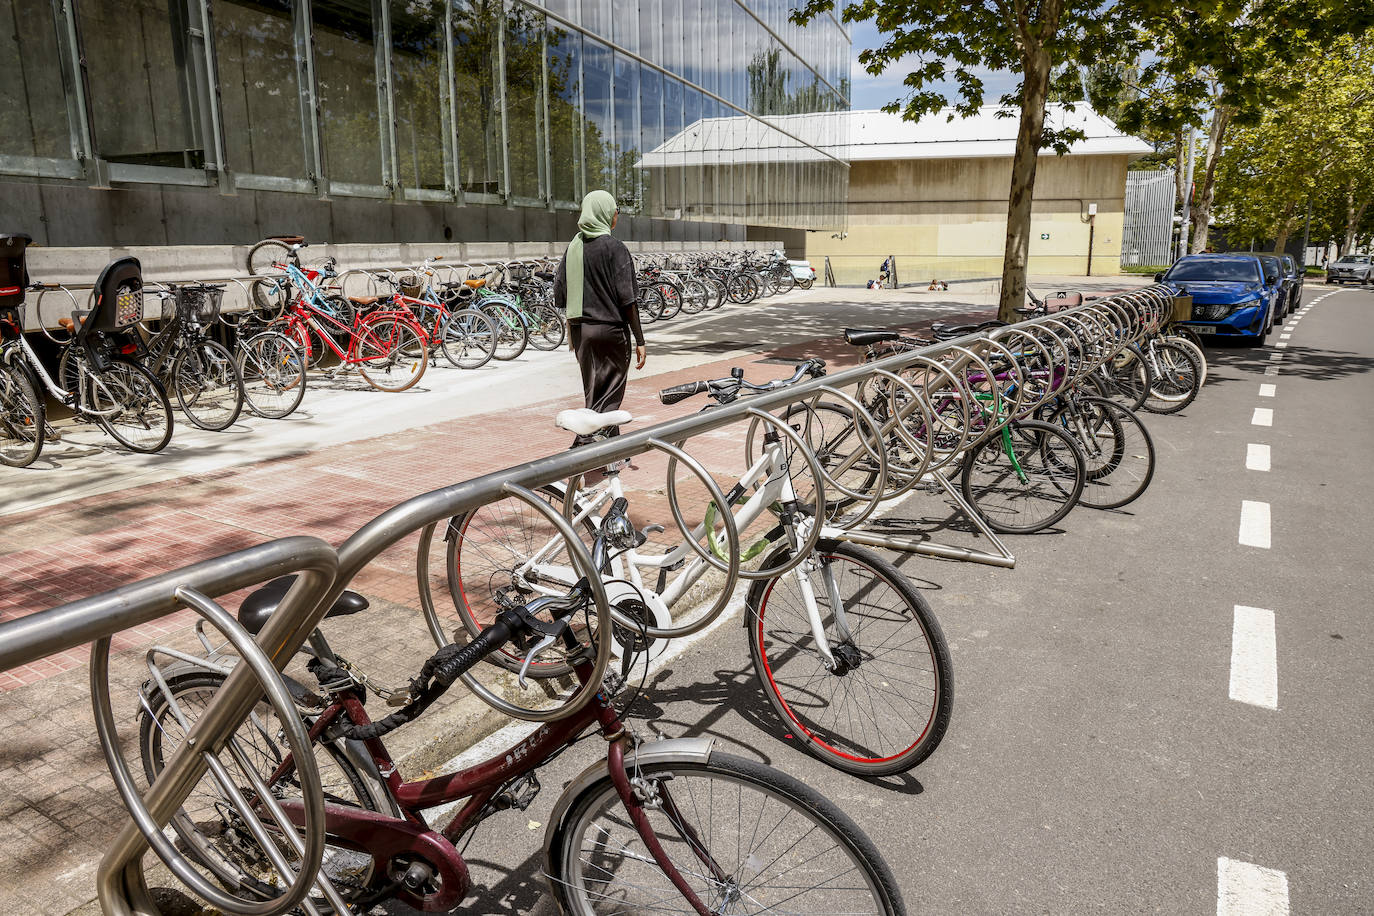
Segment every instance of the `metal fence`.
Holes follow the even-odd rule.
[[[1129,171],[1127,177],[1121,259],[1122,266],[1168,265],[1171,261],[1170,252],[1172,239],[1175,198],[1174,170],[1166,169],[1149,171]]]

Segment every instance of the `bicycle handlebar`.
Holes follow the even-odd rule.
[[[799,382],[806,374],[818,378],[825,375],[825,361],[812,357],[798,364],[793,375],[785,379],[778,379],[759,385],[744,381],[742,370],[733,368],[731,377],[688,383],[664,389],[659,392],[659,398],[662,404],[673,404],[700,393],[709,392],[713,398],[723,403],[737,395],[741,388],[753,393],[760,393],[778,390]]]

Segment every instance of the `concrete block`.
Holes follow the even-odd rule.
[[[397,241],[405,243],[434,243],[444,241],[443,232],[445,213],[444,204],[428,202],[407,202],[391,205],[391,218],[394,235]]]
[[[304,236],[312,245],[333,241],[330,202],[306,195],[297,195],[274,192],[253,192],[257,217],[257,230],[253,241],[271,236],[296,234]]]
[[[46,218],[44,214],[42,197],[38,185],[22,181],[0,181],[0,201],[4,202],[0,210],[0,231],[8,233],[24,233],[32,238],[35,245],[50,245]]]
[[[488,231],[487,240],[509,242],[525,240],[523,214],[519,209],[493,206],[488,208],[487,220],[488,224]]]
[[[221,245],[227,242],[246,241],[253,238],[257,230],[255,201],[250,197],[242,195],[224,196],[215,189],[169,187],[162,188],[162,195],[167,237],[170,243],[180,245]]]
[[[480,205],[471,205],[461,206],[451,205],[445,208],[453,234],[453,240],[462,243],[483,242],[490,238],[488,223],[488,208]]]
[[[547,244],[557,240],[557,222],[556,213],[546,210],[528,208],[524,210],[524,226],[523,241],[533,244],[538,243]]]
[[[465,260],[470,262],[475,261],[501,261],[510,260],[512,256],[511,246],[510,242],[483,242],[481,243],[469,243],[464,248]]]
[[[332,244],[357,244],[391,242],[397,241],[393,228],[392,217],[395,206],[389,201],[339,196],[329,200],[331,227],[328,239]]]

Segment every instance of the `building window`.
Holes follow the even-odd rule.
[[[229,0],[215,4],[213,21],[220,90],[220,106],[229,168],[239,172],[295,178],[306,176],[299,75],[301,71],[294,38],[291,0],[260,0],[250,3]]]
[[[582,122],[580,109],[581,34],[552,26],[547,30],[547,77],[549,102],[550,168],[550,185],[553,198],[566,204],[576,203],[578,196],[578,176]]]
[[[543,115],[543,36],[545,17],[518,3],[508,11],[505,44],[507,145],[510,167],[510,190],[513,195],[531,199],[544,199],[542,179],[544,134]]]
[[[614,97],[616,198],[626,213],[639,213],[642,207],[638,177],[640,138],[639,118],[640,104],[640,64],[631,58],[616,53],[614,68]]]
[[[602,189],[614,192],[615,183],[614,166],[615,154],[611,73],[612,53],[608,47],[585,36],[583,46],[583,91],[585,184],[586,190]]]
[[[502,17],[501,0],[454,0],[454,49],[457,117],[458,121],[460,184],[465,192],[498,195],[502,192],[503,155],[501,141],[501,119],[499,89],[499,42]]]
[[[204,161],[203,150],[195,139],[192,114],[192,91],[186,70],[186,23],[183,9],[176,4],[151,0],[82,0],[78,9],[84,56],[87,64],[96,149],[101,157],[112,162],[164,167],[201,168]]]
[[[326,160],[326,173],[330,181],[375,186],[382,184],[382,151],[378,103],[376,51],[371,7],[334,0],[314,0],[311,5],[313,10],[315,73],[319,99],[320,124]]]
[[[9,101],[0,107],[0,154],[50,158],[74,158],[65,103],[53,5],[45,0],[0,0],[0,83]]]
[[[663,144],[662,84],[663,78],[659,71],[646,67],[641,70],[639,103],[640,117],[640,156],[651,153]],[[640,168],[641,197],[644,214],[653,217],[662,217],[664,213],[662,195],[657,185],[662,175],[662,169],[649,170]]]
[[[445,3],[441,0],[393,0],[390,10],[395,132],[399,183],[406,189],[444,190],[446,186],[448,68],[444,29]]]

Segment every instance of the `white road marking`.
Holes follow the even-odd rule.
[[[1238,538],[1240,545],[1269,549],[1271,545],[1270,505],[1266,502],[1243,500]]]
[[[1271,467],[1271,455],[1270,446],[1266,444],[1249,443],[1247,446],[1246,467],[1249,470],[1268,472]]]
[[[1270,709],[1277,709],[1277,676],[1275,615],[1269,610],[1236,605],[1234,611],[1229,695],[1232,700]]]
[[[1284,333],[1280,335],[1280,341],[1288,340],[1292,337],[1290,333]]]
[[[1261,384],[1259,388],[1259,397],[1274,397],[1276,392],[1276,385],[1272,384]]]
[[[1276,376],[1279,374],[1279,370],[1277,366],[1271,366],[1265,368],[1264,375],[1269,376]]]
[[[1275,362],[1281,361],[1284,357],[1284,353],[1280,351],[1277,351],[1270,354],[1269,360]]]
[[[1217,916],[1289,916],[1288,880],[1284,872],[1221,856],[1217,866]]]
[[[1273,425],[1273,409],[1269,408],[1257,408],[1254,409],[1252,417],[1252,425],[1269,427]]]
[[[1286,342],[1281,340],[1275,344],[1275,347],[1281,349],[1288,347],[1290,345]]]

